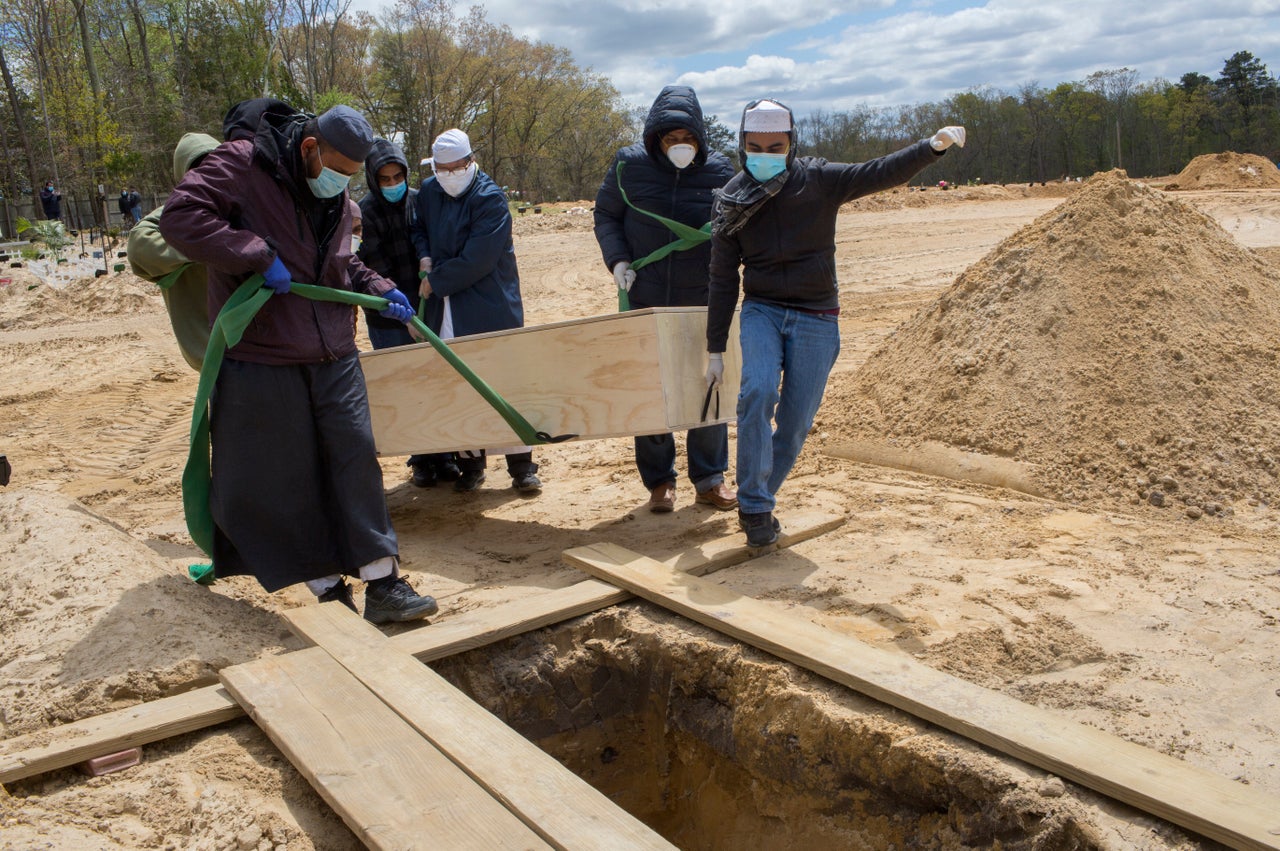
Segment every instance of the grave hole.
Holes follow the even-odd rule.
[[[668,612],[636,602],[432,663],[439,673],[618,804],[682,849],[807,848],[896,849],[1087,849],[1108,847],[1094,822],[1099,813],[1091,793],[1048,780],[1047,775],[994,756],[964,740]],[[1047,797],[1036,791],[1048,785],[1057,790]]]

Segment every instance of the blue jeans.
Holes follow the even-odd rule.
[[[775,495],[794,465],[822,400],[827,378],[840,350],[838,318],[744,300],[739,317],[743,367],[737,410],[737,469],[739,508],[744,514],[772,511],[775,505]]]
[[[697,491],[704,491],[723,482],[728,463],[728,448],[727,425],[723,423],[689,430],[686,436],[686,449],[689,477]],[[646,488],[651,490],[664,482],[675,483],[677,476],[675,465],[676,448],[673,433],[634,437],[636,464]]]

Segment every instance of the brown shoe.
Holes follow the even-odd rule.
[[[710,505],[719,510],[726,511],[738,508],[738,500],[735,492],[722,482],[712,487],[698,492],[695,501],[697,503]]]
[[[675,503],[675,485],[671,483],[663,483],[652,489],[648,505],[649,510],[654,513],[667,513],[673,511]]]

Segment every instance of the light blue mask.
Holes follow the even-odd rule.
[[[314,196],[323,199],[333,198],[339,195],[349,186],[350,176],[343,175],[327,167],[322,166],[321,174],[316,178],[307,178],[308,184]]]
[[[394,203],[398,202],[405,197],[407,190],[407,181],[403,181],[393,186],[381,188],[382,196],[389,202]]]
[[[753,153],[747,153],[745,168],[757,180],[762,183],[766,182],[781,173],[786,169],[787,154]]]

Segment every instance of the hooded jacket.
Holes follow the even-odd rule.
[[[207,271],[202,264],[191,264],[187,257],[166,243],[160,232],[160,221],[164,208],[163,204],[141,219],[129,232],[127,244],[127,258],[134,273],[148,281],[157,282],[178,268],[186,267],[172,284],[161,292],[184,360],[198,372],[201,368],[210,333],[207,297]],[[173,163],[174,183],[180,182],[187,171],[218,146],[218,140],[202,133],[186,133],[175,148]]]
[[[426,305],[426,324],[438,334],[443,323],[444,297],[449,297],[454,335],[459,336],[523,327],[523,310],[516,259],[513,245],[511,216],[505,194],[486,173],[477,169],[470,187],[456,198],[446,193],[433,176],[423,182],[415,200],[415,218],[412,231],[417,257],[432,257],[432,271],[427,275],[433,292]]]
[[[377,139],[364,163],[369,192],[359,203],[363,222],[362,244],[357,255],[370,269],[395,283],[414,306],[419,298],[418,260],[410,231],[413,207],[418,191],[406,187],[406,194],[399,202],[390,202],[383,195],[377,179],[378,170],[393,162],[402,169],[407,183],[409,178],[408,162],[399,146],[384,139]],[[369,326],[390,329],[404,327],[402,323],[382,317],[376,311],[365,309],[365,316]]]
[[[209,315],[215,317],[235,289],[252,275],[265,272],[278,255],[295,282],[382,296],[394,285],[365,266],[351,252],[351,216],[345,192],[331,199],[318,199],[310,192],[300,151],[306,118],[265,115],[253,138],[226,141],[184,176],[167,200],[159,228],[165,240],[193,260],[209,266]],[[241,341],[226,353],[230,359],[269,364],[301,364],[333,361],[356,352],[351,307],[340,303],[317,301],[290,294],[270,298],[247,328]]]
[[[618,187],[618,167],[623,166],[622,187],[633,206],[699,229],[710,220],[714,189],[722,186],[735,174],[730,160],[721,153],[708,150],[703,114],[693,88],[685,86],[667,86],[657,96],[646,118],[643,141],[619,150],[598,191],[594,211],[595,234],[606,266],[610,271],[620,261],[634,262],[678,238],[666,225],[627,206]],[[673,252],[662,259],[638,270],[629,295],[633,307],[701,305],[707,304],[709,242],[688,250]],[[684,169],[677,169],[662,150],[661,136],[675,129],[688,129],[697,139],[697,152],[692,163]]]

